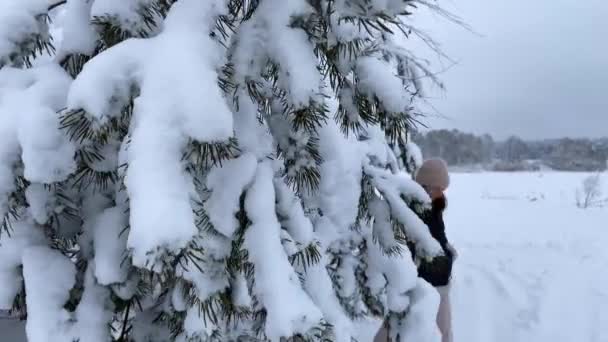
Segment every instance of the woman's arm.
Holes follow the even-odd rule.
[[[447,245],[448,241],[445,231],[445,226],[441,212],[432,211],[429,222],[427,223],[429,227],[432,236],[440,243],[441,247],[445,249],[446,245]]]
[[[427,223],[429,227],[431,234],[440,244],[445,253],[449,256],[454,258],[458,255],[455,250],[448,240],[445,230],[445,224],[443,218],[442,212],[432,212],[430,218]]]

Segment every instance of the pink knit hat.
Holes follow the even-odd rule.
[[[441,159],[435,158],[433,159],[429,159],[425,161],[417,172],[416,177],[416,182],[423,186],[439,188],[443,191],[447,189],[450,183],[450,179],[448,171],[446,162]]]

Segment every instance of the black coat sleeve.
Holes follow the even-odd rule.
[[[442,248],[445,254],[451,257],[451,253],[448,247],[448,241],[447,236],[445,230],[445,224],[443,218],[443,216],[441,212],[432,211],[425,223],[426,223],[430,230],[430,232],[433,238],[438,241]]]

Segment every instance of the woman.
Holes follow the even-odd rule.
[[[445,256],[435,258],[432,263],[422,263],[418,269],[419,277],[423,278],[437,289],[440,295],[440,304],[437,317],[437,323],[442,335],[442,342],[453,342],[453,335],[451,325],[451,311],[449,295],[453,260],[457,257],[457,253],[448,241],[445,231],[443,216],[447,203],[444,192],[448,188],[450,180],[446,163],[440,159],[430,159],[425,161],[418,171],[415,178],[418,183],[427,191],[432,201],[432,209],[423,218],[425,224],[429,227],[431,235],[438,241],[444,252]],[[374,338],[374,342],[384,342],[388,341],[387,329],[383,326]]]
[[[438,326],[442,334],[442,342],[453,342],[453,336],[451,324],[451,310],[449,294],[453,260],[457,257],[457,253],[448,241],[445,230],[445,225],[443,219],[443,213],[446,207],[447,203],[444,192],[448,188],[450,181],[448,170],[445,161],[438,159],[430,159],[425,161],[416,174],[416,180],[427,192],[431,198],[432,202],[432,208],[430,212],[424,219],[430,230],[431,235],[439,242],[445,254],[444,258],[438,260],[439,265],[422,265],[419,269],[419,276],[426,280],[437,289],[440,295],[440,304],[438,312],[437,321]]]

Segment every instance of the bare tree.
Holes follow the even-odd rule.
[[[577,206],[584,209],[601,204],[601,199],[602,191],[601,187],[602,183],[600,174],[598,173],[587,177],[583,180],[581,189],[577,190]]]

